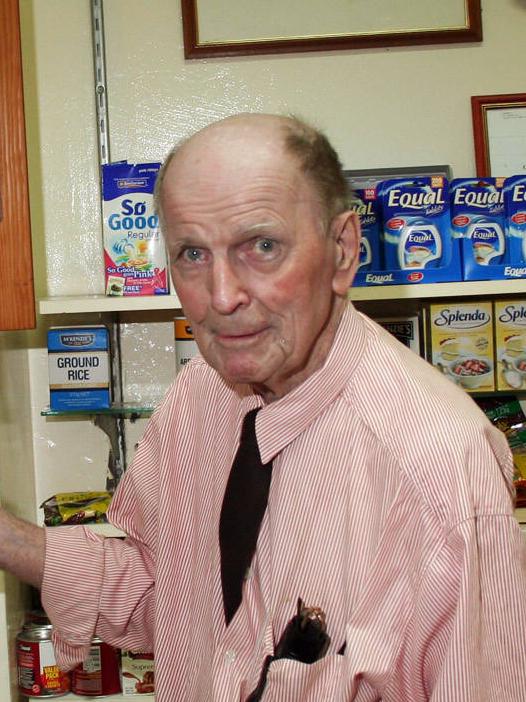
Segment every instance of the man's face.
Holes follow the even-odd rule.
[[[168,168],[163,186],[163,207],[166,238],[170,254],[173,282],[202,354],[207,361],[229,382],[251,384],[270,397],[279,397],[294,387],[322,364],[333,337],[344,293],[351,280],[343,283],[338,276],[338,260],[342,252],[334,234],[324,232],[319,201],[313,187],[298,170],[295,162],[276,147],[276,140],[265,134],[256,139],[250,130],[242,139],[218,132],[187,146]]]

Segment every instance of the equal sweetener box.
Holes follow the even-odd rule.
[[[512,392],[526,389],[526,297],[521,299],[497,299],[494,304],[495,324],[495,333],[497,368],[497,390]]]
[[[103,216],[103,233],[104,247],[106,295],[113,296],[135,296],[169,294],[168,264],[165,243],[159,228],[159,221],[153,205],[153,195],[155,182],[161,163],[130,164],[125,161],[102,165]]]
[[[491,301],[459,304],[430,304],[430,314],[431,362],[452,381],[469,392],[486,392],[495,390],[493,339],[493,314]]]
[[[377,196],[376,187],[367,187],[365,188],[359,188],[354,190],[354,198],[351,204],[351,209],[358,214],[361,227],[361,236],[359,256],[359,264],[358,268],[361,270],[377,270],[380,266],[380,219],[379,202]]]
[[[430,283],[461,280],[461,265],[459,239],[452,236],[450,224],[449,195],[449,183],[445,177],[436,175],[412,178],[398,178],[381,181],[377,188],[381,214],[380,255],[381,260],[379,268],[370,270],[358,269],[353,285],[384,285]]]
[[[104,325],[86,326],[51,327],[48,331],[48,358],[50,393],[50,409],[55,410],[94,410],[108,408],[111,401],[109,351],[109,331]]]

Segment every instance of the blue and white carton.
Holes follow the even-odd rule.
[[[377,196],[376,186],[354,189],[354,198],[350,209],[358,214],[361,227],[361,236],[358,268],[364,271],[378,269],[380,266],[380,219],[379,202]]]
[[[165,242],[159,226],[159,219],[154,210],[153,196],[156,179],[161,165],[159,162],[130,164],[126,160],[102,165],[103,240],[104,248],[106,296],[164,295],[169,293],[168,263]]]
[[[380,182],[378,191],[381,207],[382,226],[381,237],[381,249],[383,253],[383,264],[378,270],[358,271],[354,285],[375,285],[429,283],[461,280],[462,275],[459,241],[452,236],[450,224],[448,179],[441,175],[432,176],[390,179]]]
[[[510,253],[510,260],[512,264],[523,269],[522,275],[526,276],[526,175],[516,175],[506,179],[504,186],[504,196],[506,220],[507,232],[509,237]]]
[[[92,326],[79,326],[51,327],[48,331],[48,358],[50,393],[50,409],[55,410],[96,410],[109,408],[111,403],[111,378],[109,358],[109,331],[103,324]]]
[[[505,278],[515,257],[514,248],[509,235],[505,212],[504,177],[472,177],[453,179],[450,184],[451,208],[451,226],[455,235],[462,238],[463,280],[496,280]]]

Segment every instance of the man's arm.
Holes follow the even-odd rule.
[[[44,529],[9,514],[4,509],[0,508],[0,568],[7,570],[20,579],[40,589],[42,581],[44,567],[45,541]]]

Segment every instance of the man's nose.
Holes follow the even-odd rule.
[[[249,296],[247,288],[247,281],[228,259],[214,261],[212,270],[211,289],[212,306],[218,312],[222,314],[230,314],[241,305],[248,304],[249,300]]]

